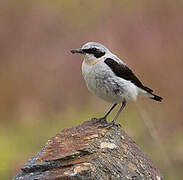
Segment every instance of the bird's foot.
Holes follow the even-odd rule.
[[[99,124],[98,127],[101,128],[105,127],[108,123],[106,119],[106,117],[101,117],[103,118],[95,118],[95,123],[98,123]]]
[[[107,124],[108,123],[106,119],[106,117],[104,117],[96,119],[97,121],[98,122],[103,124]]]
[[[101,117],[103,118],[94,118],[95,122],[95,123],[99,123],[98,128],[108,128],[106,129],[116,126],[117,127],[121,127],[121,125],[120,124],[116,124],[115,121],[111,121],[110,123],[107,122],[106,117]]]
[[[107,119],[104,119],[100,118],[100,119],[102,123],[97,127],[101,128],[105,128],[109,129],[109,128],[117,126],[115,127],[121,127],[121,125],[119,124],[117,124],[113,121],[109,123],[105,120]]]
[[[112,127],[116,127],[114,126],[118,127],[122,127],[121,126],[120,124],[117,124],[113,121],[109,123],[106,125],[107,130],[108,129]]]

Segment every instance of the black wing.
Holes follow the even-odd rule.
[[[123,78],[123,79],[131,81],[133,83],[138,87],[146,91],[151,94],[152,94],[153,90],[143,85],[135,75],[126,65],[120,64],[114,60],[110,58],[107,58],[104,62],[108,65],[117,76]]]

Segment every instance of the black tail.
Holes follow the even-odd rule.
[[[152,99],[160,102],[164,99],[163,98],[152,93],[150,93],[154,96],[149,98],[151,98]]]

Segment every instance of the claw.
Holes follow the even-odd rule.
[[[117,127],[121,127],[121,125],[120,124],[116,124],[116,123],[112,121],[113,122],[108,123],[106,127],[108,129],[115,126]]]
[[[102,124],[97,127],[102,128],[107,128],[108,129],[115,126],[117,127],[121,127],[121,125],[120,124],[116,124],[113,122],[108,123]]]
[[[99,117],[98,122],[102,123],[106,123],[104,124],[108,123],[105,117],[101,118],[100,119]]]

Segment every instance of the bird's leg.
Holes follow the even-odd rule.
[[[99,121],[103,121],[106,122],[106,119],[107,117],[115,107],[117,104],[114,104],[110,109],[105,115],[104,117],[98,119]]]
[[[115,122],[119,116],[122,110],[123,110],[126,105],[126,100],[124,99],[120,108],[114,119],[112,120],[111,124],[113,124],[114,126]]]
[[[105,115],[103,118],[106,119],[107,117],[115,107],[117,104],[114,104],[110,109]]]
[[[126,105],[126,100],[124,99],[120,108],[114,119],[112,120],[113,121],[107,124],[105,124],[102,126],[100,127],[105,127],[109,128],[115,125],[117,126],[121,126],[119,124],[115,124],[115,122],[119,116],[121,112],[124,108]],[[116,105],[115,103],[113,106],[106,115],[108,115]],[[104,117],[105,119],[105,116]]]

